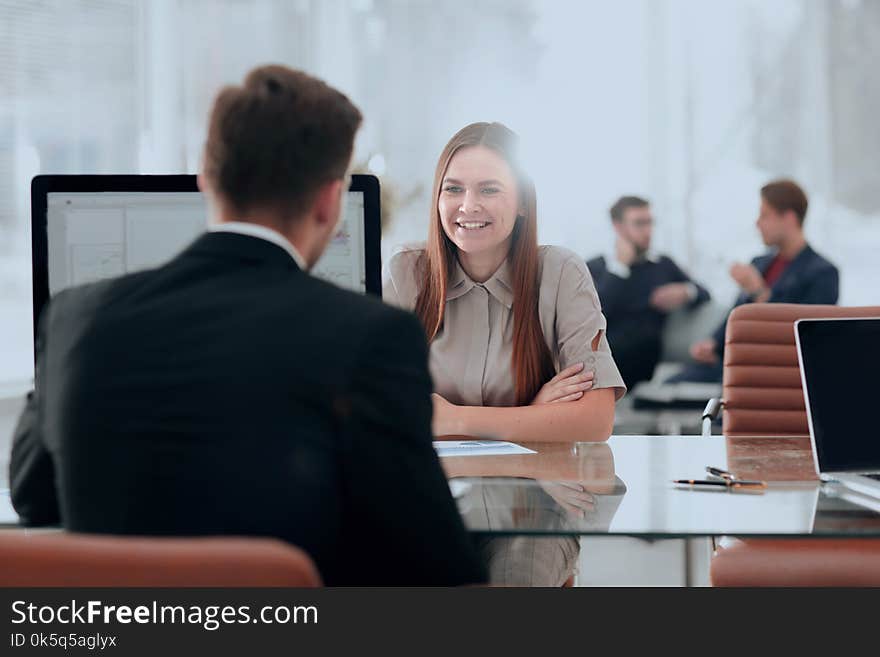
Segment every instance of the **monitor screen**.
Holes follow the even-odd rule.
[[[32,183],[32,205],[34,301],[35,328],[41,310],[48,298],[62,289],[160,265],[172,258],[206,229],[208,218],[207,199],[198,191],[195,175],[174,176],[37,176]],[[312,274],[354,291],[381,294],[381,268],[379,246],[379,211],[378,182],[373,176],[355,175],[345,197],[338,230],[322,257],[312,270]]]
[[[829,319],[825,320],[803,320],[797,323],[800,358],[812,436],[816,447],[817,463],[821,472],[880,468],[880,438],[877,434],[874,413],[880,391],[880,348],[880,319]]]

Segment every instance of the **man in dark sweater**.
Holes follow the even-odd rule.
[[[628,388],[651,378],[661,354],[662,332],[667,314],[684,306],[695,307],[709,299],[709,291],[692,281],[670,257],[654,255],[650,250],[653,222],[650,204],[644,199],[634,196],[623,196],[610,209],[612,224],[616,233],[616,245],[614,254],[597,257],[587,263],[595,282],[608,326],[607,335],[617,364]]]

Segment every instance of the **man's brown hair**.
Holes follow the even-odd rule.
[[[620,197],[610,208],[610,215],[613,222],[618,223],[621,221],[626,210],[632,208],[639,208],[646,207],[650,205],[648,201],[640,197],[630,195]]]
[[[807,196],[801,187],[793,181],[784,179],[770,182],[761,188],[761,195],[766,202],[778,212],[782,213],[790,210],[794,212],[802,227],[808,207],[808,200]]]
[[[307,209],[321,184],[344,177],[352,154],[354,138],[362,119],[361,113],[346,96],[321,81],[302,72],[279,65],[268,65],[251,70],[241,86],[227,86],[218,94],[211,113],[205,149],[204,173],[210,185],[234,211],[244,214],[255,208],[275,207],[287,218],[297,217]]]

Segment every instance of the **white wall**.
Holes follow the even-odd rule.
[[[861,59],[845,49],[868,48],[880,37],[880,13],[874,3],[858,1],[760,0],[640,0],[606,1],[456,0],[438,3],[421,0],[132,0],[30,3],[25,0],[0,0],[0,219],[0,381],[31,378],[29,181],[35,173],[193,172],[198,169],[206,115],[220,86],[237,81],[254,65],[278,61],[316,73],[349,94],[367,117],[356,148],[359,161],[381,153],[387,168],[382,182],[402,199],[382,247],[386,256],[396,244],[425,238],[428,195],[436,157],[451,134],[471,120],[502,120],[521,134],[538,190],[541,239],[592,256],[611,245],[607,209],[617,195],[633,192],[653,199],[658,221],[655,244],[707,282],[721,301],[735,293],[725,271],[732,261],[753,256],[762,249],[754,228],[758,188],[772,177],[791,174],[803,182],[812,197],[806,231],[816,247],[842,267],[842,304],[878,303],[871,281],[880,240],[880,202],[870,183],[856,204],[839,192],[846,176],[879,168],[880,148],[859,148],[859,140],[872,144],[847,112],[880,115],[880,96],[868,53]],[[847,75],[862,85],[841,86]]]

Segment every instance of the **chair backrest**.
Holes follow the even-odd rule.
[[[723,434],[729,436],[808,436],[809,432],[795,343],[794,322],[801,318],[880,317],[880,306],[846,307],[823,305],[777,304],[748,304],[736,308],[731,312],[727,326],[725,341],[722,396],[725,402],[723,417]]]
[[[35,586],[56,587],[79,586],[112,587],[316,587],[321,585],[321,579],[313,562],[305,552],[279,540],[264,538],[215,537],[202,538],[137,537],[71,534],[61,532],[37,533],[20,530],[0,532],[0,586]]]
[[[718,550],[712,559],[710,575],[712,587],[880,587],[880,539],[842,539],[816,538],[803,540],[797,539],[749,539]]]

